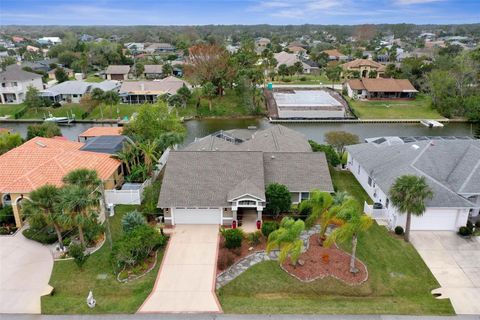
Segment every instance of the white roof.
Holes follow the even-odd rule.
[[[295,90],[290,92],[275,92],[273,93],[276,103],[278,107],[287,107],[291,108],[298,107],[322,107],[329,106],[334,107],[336,106],[341,107],[342,105],[339,101],[332,97],[329,93],[325,91],[309,90]]]

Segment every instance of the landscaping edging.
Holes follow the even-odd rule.
[[[106,235],[104,235],[103,239],[98,245],[94,247],[90,247],[85,249],[85,253],[90,255],[98,251],[98,250],[102,248],[106,240]],[[75,259],[73,257],[69,257],[67,258],[54,258],[54,262],[59,261],[67,261]],[[53,245],[55,245],[59,242],[57,242]],[[52,254],[53,256],[53,251]]]
[[[125,266],[122,270],[122,271],[117,274],[116,279],[118,282],[122,283],[126,283],[139,279],[143,277],[153,270],[156,267],[158,258],[158,250],[156,250],[155,253],[154,264],[145,272],[140,275],[133,277],[129,277],[125,279],[121,280],[119,278],[120,274],[125,270]]]

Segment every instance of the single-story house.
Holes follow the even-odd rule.
[[[446,230],[457,231],[459,227],[465,226],[468,218],[478,216],[480,205],[480,140],[427,140],[391,145],[380,145],[376,143],[369,143],[347,146],[348,158],[347,166],[371,198],[382,209],[375,209],[365,203],[365,211],[380,222],[386,224],[391,230],[398,226],[405,227],[406,215],[401,213],[390,203],[389,192],[397,177],[404,175],[417,175],[425,178],[433,193],[433,198],[426,201],[426,212],[421,216],[412,216],[411,230]]]
[[[69,78],[71,78],[75,76],[75,71],[69,68],[62,68]],[[55,71],[56,73],[56,68],[55,68],[48,71],[48,75],[49,79],[53,80],[57,80],[56,78]]]
[[[169,43],[152,43],[148,44],[145,44],[144,50],[145,52],[150,54],[159,53],[172,53],[176,51],[175,46]]]
[[[305,48],[297,46],[287,46],[288,50],[293,53],[298,55],[302,55],[307,53],[307,50]]]
[[[18,104],[24,102],[28,88],[31,86],[39,90],[43,90],[42,76],[36,73],[24,71],[19,65],[11,65],[6,67],[6,71],[0,72],[0,103],[3,104],[14,103]]]
[[[331,61],[347,61],[349,60],[349,56],[345,55],[336,49],[330,49],[332,50],[327,50],[321,51],[324,53],[328,55],[328,59]]]
[[[312,61],[305,61],[300,59],[298,55],[294,53],[290,53],[282,51],[283,52],[276,53],[275,52],[274,57],[277,62],[276,70],[278,70],[278,67],[283,64],[287,66],[288,67],[292,66],[297,62],[301,62],[302,64],[303,69],[302,73],[307,74],[318,74],[320,70],[318,64],[317,64]]]
[[[146,79],[161,79],[163,76],[162,65],[144,65],[144,70],[143,74]]]
[[[106,127],[92,127],[88,129],[82,133],[78,136],[78,141],[86,141],[92,138],[98,137],[101,136],[112,136],[121,135],[123,130],[123,127],[114,127],[108,126]]]
[[[183,150],[170,152],[159,198],[158,207],[163,209],[166,225],[187,224],[213,224],[231,226],[234,220],[239,226],[244,215],[253,213],[258,221],[263,221],[263,211],[266,205],[265,187],[272,183],[286,184],[291,193],[293,204],[308,198],[311,190],[316,189],[328,192],[334,192],[326,158],[324,153],[312,152],[307,140],[303,135],[282,126],[274,126],[268,129],[248,134],[248,130],[233,130],[226,132],[222,131],[196,141]]]
[[[128,79],[128,75],[130,71],[130,66],[128,65],[109,65],[106,70],[105,73],[107,81],[108,80],[126,80]]]
[[[408,79],[378,78],[373,79],[367,78],[363,78],[359,79],[351,79],[345,82],[344,86],[346,87],[347,93],[350,98],[369,99],[414,99],[416,94],[418,92],[413,86]]]
[[[384,65],[369,59],[355,59],[355,60],[342,64],[343,73],[346,73],[354,71],[358,72],[358,73],[361,78],[365,78],[369,77],[370,72],[372,71],[376,72],[376,76],[377,78],[384,74],[385,70],[385,66]]]
[[[3,205],[12,205],[17,227],[23,226],[23,219],[21,212],[21,201],[27,197],[30,192],[46,184],[61,186],[63,177],[71,171],[82,168],[96,170],[100,179],[103,181],[105,189],[113,189],[123,182],[123,169],[120,161],[112,158],[110,154],[100,153],[80,150],[85,144],[61,139],[36,137],[0,156],[0,200]]]
[[[98,88],[104,91],[118,91],[120,85],[120,81],[110,80],[106,80],[98,83],[94,83],[88,82],[81,80],[72,80],[70,81],[66,81],[53,86],[41,92],[41,96],[49,98],[55,102],[65,101],[69,103],[79,103],[81,99],[85,94],[90,93],[93,89]]]
[[[191,89],[191,87],[189,83],[173,76],[170,76],[158,81],[124,81],[121,86],[119,93],[124,103],[155,103],[159,95],[168,94],[174,94],[184,85]]]

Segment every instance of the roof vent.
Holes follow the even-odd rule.
[[[275,155],[271,155],[271,159],[275,159]]]
[[[35,141],[35,144],[43,148],[46,148],[47,146],[47,145],[39,141]]]
[[[411,146],[411,147],[416,150],[420,148],[418,145],[414,144]]]

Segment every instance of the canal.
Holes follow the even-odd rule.
[[[284,123],[283,125],[300,132],[304,134],[310,139],[314,140],[320,143],[324,142],[324,136],[327,132],[340,130],[350,132],[359,136],[362,140],[366,138],[381,136],[472,136],[475,129],[470,123],[446,123],[444,128],[428,128],[420,124],[410,123],[317,123]],[[262,119],[216,119],[190,120],[185,123],[188,133],[184,144],[186,144],[192,141],[197,137],[202,137],[217,131],[238,128],[246,128],[250,126],[255,126],[260,129],[266,128],[272,125],[263,117]],[[71,140],[76,140],[78,135],[90,127],[95,126],[116,126],[107,124],[77,123],[71,126],[61,128],[64,136]],[[25,138],[29,123],[0,123],[0,128],[7,128],[19,133]]]

